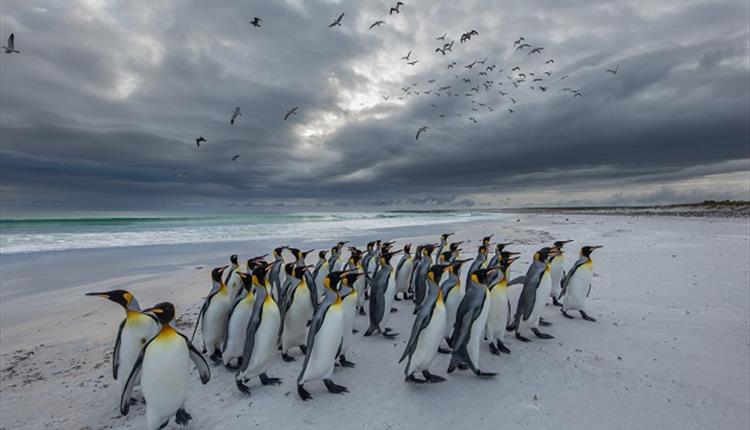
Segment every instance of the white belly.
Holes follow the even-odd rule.
[[[295,291],[292,304],[285,314],[284,325],[282,335],[282,352],[286,353],[290,348],[306,344],[307,328],[307,322],[313,317],[313,307],[310,298],[310,293],[307,287],[300,286]]]
[[[323,290],[323,283],[325,278],[329,272],[327,264],[323,264],[320,268],[317,275],[315,279],[317,297],[319,298],[323,296],[324,291]]]
[[[407,371],[407,374],[424,370],[428,370],[435,358],[447,325],[447,313],[445,305],[441,303],[437,303],[433,312],[432,318],[429,324],[422,331],[419,336],[415,350],[411,357]]]
[[[561,289],[561,284],[562,276],[564,265],[564,256],[559,256],[554,258],[550,265],[551,289],[551,297],[557,298],[559,296]]]
[[[182,337],[175,334],[167,341],[160,340],[151,343],[145,354],[142,366],[141,381],[141,387],[146,403],[146,414],[149,429],[156,429],[176,413],[179,408],[183,407],[187,396],[190,362],[188,349]]]
[[[409,260],[402,265],[401,268],[396,275],[396,292],[406,293],[408,291],[409,283],[411,272],[413,265],[412,260]]]
[[[343,318],[344,324],[342,346],[341,353],[344,354],[347,350],[353,337],[353,330],[356,317],[356,305],[358,297],[357,292],[352,292],[343,300]]]
[[[487,336],[490,341],[498,340],[503,341],[509,315],[507,289],[496,285],[490,293],[490,309],[487,324]]]
[[[354,283],[353,287],[357,292],[357,306],[363,306],[365,299],[365,293],[366,281],[364,277],[360,277]]]
[[[569,282],[564,296],[563,297],[563,310],[584,310],[585,303],[593,275],[591,264],[585,264],[577,269],[572,278]]]
[[[316,334],[312,351],[307,351],[310,355],[306,368],[299,383],[302,384],[311,381],[330,378],[333,372],[335,361],[336,353],[342,340],[343,332],[343,305],[332,305],[327,312],[324,322]]]
[[[457,310],[464,295],[464,291],[462,285],[456,285],[450,292],[445,301],[447,322],[444,332],[444,337],[449,338],[452,336]]]
[[[247,327],[251,317],[254,300],[243,299],[238,304],[231,316],[227,326],[228,331],[227,338],[227,343],[224,347],[223,356],[223,360],[225,364],[231,364],[232,361],[241,357],[243,352],[246,335]]]
[[[232,302],[240,295],[243,289],[243,284],[239,273],[236,269],[231,275],[227,283],[227,288],[229,292],[229,296]]]
[[[387,287],[385,292],[384,303],[384,311],[382,320],[380,325],[383,330],[389,320],[391,314],[390,310],[393,304],[396,291],[396,286],[394,276],[390,276],[388,282]]]
[[[129,318],[122,330],[120,339],[119,356],[119,363],[117,375],[117,379],[120,386],[120,393],[127,382],[133,367],[144,345],[156,335],[159,331],[159,327],[155,320],[145,315],[134,315]]]
[[[470,358],[475,367],[479,368],[479,364],[478,357],[479,359],[480,341],[483,336],[489,314],[490,304],[488,295],[486,296],[485,301],[480,314],[472,324],[471,332],[469,341],[467,345],[467,350]]]
[[[202,319],[202,333],[203,339],[209,354],[213,353],[215,349],[221,349],[224,337],[224,332],[230,306],[231,306],[229,292],[224,293],[218,292],[212,299]]]
[[[276,350],[278,335],[280,324],[280,315],[277,306],[272,302],[264,304],[262,318],[261,322],[255,334],[254,340],[254,344],[251,357],[243,357],[243,360],[249,360],[247,367],[241,376],[246,380],[264,373],[266,366]]]

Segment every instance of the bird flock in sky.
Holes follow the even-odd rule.
[[[313,397],[304,385],[321,381],[330,393],[348,393],[348,388],[333,381],[334,375],[345,379],[346,369],[356,367],[348,358],[356,347],[356,318],[366,319],[363,337],[380,336],[390,340],[400,335],[389,325],[391,313],[411,311],[415,318],[399,363],[404,363],[405,382],[418,384],[443,382],[447,379],[432,372],[432,364],[439,353],[451,355],[447,373],[465,369],[484,379],[494,377],[496,373],[480,369],[479,356],[485,344],[492,355],[511,354],[505,332],[513,332],[517,341],[528,342],[530,333],[541,339],[554,338],[539,328],[553,325],[541,316],[550,298],[566,318],[575,318],[568,312],[577,311],[584,320],[595,321],[584,309],[593,277],[592,252],[601,246],[582,246],[577,261],[567,266],[563,247],[572,240],[557,241],[536,251],[524,276],[511,277],[511,267],[521,253],[509,251],[510,242],[492,243],[492,235],[483,238],[474,258],[461,259],[462,241],[450,242],[453,233],[441,234],[439,242],[418,245],[413,254],[411,242],[396,248],[393,241],[371,241],[364,250],[340,241],[330,248],[318,251],[316,265],[308,265],[305,258],[314,251],[285,246],[276,247],[269,262],[266,254],[248,259],[243,268],[237,255],[230,256],[230,264],[210,271],[211,287],[201,306],[191,338],[178,332],[173,323],[176,312],[172,304],[166,301],[142,310],[133,294],[124,290],[88,293],[118,303],[127,313],[119,327],[113,354],[113,377],[119,382],[121,414],[127,415],[132,404],[137,404],[133,391],[139,384],[145,401],[148,429],[163,428],[173,416],[178,424],[186,424],[192,416],[185,410],[191,359],[205,385],[210,379],[211,369],[203,354],[209,354],[209,361],[234,373],[235,387],[249,396],[254,378],[264,386],[282,384],[281,379],[267,374],[268,365],[277,357],[288,363],[296,362],[297,350],[303,358],[296,381],[297,395],[304,401]],[[514,285],[522,286],[514,308],[508,290]],[[203,343],[202,352],[192,344],[199,332]],[[464,276],[461,267],[470,262]],[[398,263],[392,258],[400,254]]]

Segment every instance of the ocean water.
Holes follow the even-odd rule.
[[[219,242],[265,239],[305,238],[311,240],[323,240],[369,234],[374,231],[387,228],[417,226],[502,218],[502,214],[478,213],[429,213],[386,212],[382,213],[348,213],[338,214],[320,213],[256,214],[238,216],[143,218],[16,219],[0,220],[0,254],[34,253],[35,252],[148,245]]]

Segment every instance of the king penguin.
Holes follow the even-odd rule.
[[[490,308],[489,290],[485,284],[488,278],[497,268],[476,270],[470,277],[465,294],[458,308],[451,341],[452,349],[452,356],[448,369],[448,373],[452,373],[457,367],[461,369],[468,367],[479,377],[494,377],[497,373],[485,372],[479,369],[479,361],[480,341],[485,330]]]
[[[255,299],[255,292],[265,284],[265,279],[268,263],[259,259],[252,259],[247,261],[247,273],[240,273],[245,295],[238,298],[234,303],[231,309],[228,317],[222,354],[223,361],[228,369],[232,370],[236,370],[242,362],[242,357],[246,334],[246,329],[252,315]],[[236,360],[236,365],[232,363]]]
[[[312,317],[318,301],[317,294],[313,286],[308,285],[308,280],[305,274],[308,268],[307,266],[298,266],[293,269],[292,276],[300,281],[297,284],[286,292],[282,313],[283,316],[281,330],[282,359],[287,362],[296,361],[288,352],[293,347],[299,347],[304,355],[306,351],[305,346],[308,322]]]
[[[397,265],[395,278],[396,282],[396,295],[395,300],[400,302],[398,295],[400,292],[405,300],[407,298],[409,287],[409,283],[414,262],[414,259],[410,252],[411,250],[411,244],[406,244],[403,248],[403,256]]]
[[[252,315],[246,329],[246,338],[243,350],[242,363],[235,376],[235,382],[238,389],[246,394],[250,394],[250,390],[247,384],[251,378],[258,376],[262,385],[276,385],[282,383],[279,378],[270,377],[265,373],[266,368],[276,349],[281,320],[279,308],[270,291],[272,287],[266,274],[265,284],[260,288],[256,288]]]
[[[221,356],[222,343],[224,339],[224,331],[231,306],[233,301],[223,280],[222,275],[227,266],[212,269],[211,275],[212,281],[212,288],[205,300],[202,306],[197,319],[195,329],[200,324],[204,347],[203,353],[211,352],[210,359],[217,363],[221,361]]]
[[[529,329],[540,339],[553,339],[551,335],[541,332],[538,327],[540,322],[541,313],[551,289],[550,268],[549,259],[558,253],[555,248],[544,247],[534,254],[534,260],[523,278],[523,289],[519,296],[513,323],[508,327],[509,331],[515,331],[515,337],[524,342],[529,342],[528,338],[523,335]]]
[[[551,288],[550,296],[552,296],[553,304],[557,306],[562,306],[558,299],[561,292],[564,268],[565,264],[565,255],[563,249],[564,245],[573,241],[571,240],[566,240],[564,241],[555,241],[553,247],[558,250],[558,255],[554,256],[550,264]]]
[[[470,266],[466,274],[466,285],[468,285],[472,274],[483,267],[487,261],[487,257],[488,249],[486,245],[480,245],[478,248],[476,257]]]
[[[224,282],[228,289],[231,300],[233,301],[241,294],[243,289],[243,285],[241,280],[239,274],[235,275],[239,269],[238,256],[237,254],[232,254],[230,257],[230,265],[228,269],[224,271]]]
[[[409,340],[401,357],[399,363],[408,357],[405,373],[407,382],[423,383],[428,382],[433,383],[444,382],[444,378],[430,373],[429,369],[437,354],[447,323],[446,307],[443,301],[443,294],[436,281],[450,265],[432,265],[427,274],[428,294],[414,321]],[[413,375],[417,372],[421,372],[425,379],[418,379]]]
[[[572,310],[578,310],[582,318],[588,321],[595,322],[596,320],[588,315],[584,310],[586,300],[590,293],[593,274],[593,261],[591,258],[591,252],[603,246],[584,246],[581,249],[579,258],[564,278],[563,283],[562,290],[560,294],[563,300],[561,310],[564,316],[568,318],[574,318],[566,312]]]
[[[357,278],[352,287],[357,292],[356,301],[356,305],[359,315],[366,315],[364,308],[365,296],[365,292],[367,285],[367,281],[365,271],[362,262],[363,253],[355,249],[352,250],[347,266],[347,270],[352,271],[357,271],[361,272],[365,275]]]
[[[504,337],[508,327],[511,322],[511,307],[507,291],[507,287],[510,277],[510,265],[518,259],[518,253],[505,251],[501,251],[496,267],[500,268],[490,278],[488,282],[490,293],[490,311],[487,322],[486,333],[486,337],[489,342],[489,346],[490,352],[494,355],[498,355],[502,352],[510,355],[510,350],[504,345]]]
[[[348,361],[345,355],[351,344],[353,337],[358,295],[357,290],[353,287],[358,281],[363,280],[365,274],[362,271],[356,270],[342,274],[340,280],[337,292],[343,302],[344,324],[344,331],[340,350],[338,354],[339,364],[344,367],[355,367],[355,363]]]
[[[279,299],[279,292],[285,280],[284,272],[283,270],[285,263],[283,255],[283,250],[288,248],[288,246],[281,246],[283,247],[278,247],[273,250],[273,255],[274,259],[269,270],[267,277],[272,287],[272,291],[274,298]]]
[[[163,302],[147,310],[156,317],[161,325],[159,333],[144,346],[131,372],[121,395],[120,408],[122,415],[128,415],[132,391],[139,379],[146,404],[147,426],[149,430],[161,429],[167,425],[173,415],[177,424],[186,425],[193,418],[185,409],[185,403],[187,398],[191,359],[198,370],[201,382],[205,385],[210,379],[210,369],[205,359],[186,337],[174,329],[171,324],[175,316],[175,308],[171,303]]]
[[[488,267],[498,267],[503,252],[506,247],[512,244],[512,242],[507,242],[501,243],[496,244],[495,249],[495,253],[488,263]],[[495,277],[499,276],[496,272]]]
[[[422,245],[421,258],[415,268],[413,282],[414,290],[413,299],[415,306],[414,314],[418,313],[422,302],[427,294],[426,276],[430,266],[433,264],[432,255],[434,248],[434,244]]]
[[[369,313],[370,325],[363,336],[369,336],[375,332],[382,333],[385,338],[392,338],[398,335],[393,333],[390,328],[386,326],[390,316],[390,311],[395,295],[395,271],[390,262],[391,257],[401,250],[393,252],[387,252],[380,255],[380,267],[372,282],[370,292]]]
[[[105,298],[120,305],[125,310],[125,317],[119,325],[112,358],[113,362],[113,378],[118,381],[120,392],[124,389],[131,371],[144,345],[159,333],[160,327],[158,320],[150,314],[142,312],[136,299],[131,293],[125,290],[114,290],[106,292],[92,292],[85,295]]]
[[[444,337],[447,343],[450,347],[450,339],[452,334],[458,308],[463,298],[465,293],[460,276],[461,265],[470,260],[456,260],[447,267],[445,271],[441,274],[443,276],[447,275],[447,277],[440,285],[441,290],[446,309],[446,313],[447,323],[444,332]],[[446,353],[451,352],[448,350],[442,350],[439,352]]]
[[[314,281],[316,292],[318,299],[323,295],[324,291],[322,286],[324,277],[328,274],[329,270],[329,264],[327,258],[326,259],[327,250],[323,250],[318,253],[319,259],[314,268],[312,274]]]
[[[448,241],[449,237],[455,234],[453,233],[445,233],[441,235],[439,244],[437,250],[437,255],[439,256],[446,250],[445,248],[449,246]]]
[[[308,352],[305,356],[305,360],[297,381],[297,390],[299,397],[303,400],[308,400],[312,398],[310,394],[304,387],[305,383],[323,379],[325,385],[330,393],[340,393],[349,392],[346,387],[335,384],[332,379],[336,356],[342,343],[344,328],[344,319],[343,302],[335,290],[342,274],[340,271],[332,271],[324,280],[324,286],[326,293],[315,314],[309,326],[306,346]]]

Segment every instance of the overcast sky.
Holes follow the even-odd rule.
[[[123,211],[221,212],[279,205],[415,207],[495,207],[547,204],[624,204],[692,201],[710,198],[750,198],[750,12],[747,0],[613,0],[405,1],[400,14],[388,15],[394,1],[244,1],[215,3],[203,1],[67,1],[3,0],[0,7],[0,40],[15,32],[18,54],[0,54],[0,168],[3,214],[96,210]],[[514,50],[514,41],[522,36],[533,47],[545,47],[540,55]],[[435,51],[443,34],[455,45],[445,56]],[[459,35],[472,29],[480,33],[462,44]],[[243,114],[230,126],[231,111],[239,105]],[[327,26],[341,13],[346,13],[339,28]],[[464,65],[486,58],[486,64],[467,69]],[[298,105],[298,113],[283,121],[285,112]],[[255,15],[263,20],[259,29],[248,23]],[[413,67],[400,58],[412,50]],[[382,19],[386,24],[369,30],[370,23]],[[512,85],[521,72],[527,81]],[[416,140],[417,128],[430,128]],[[196,147],[198,135],[209,140]],[[579,98],[563,87],[581,91]],[[604,70],[618,67],[616,76]]]

